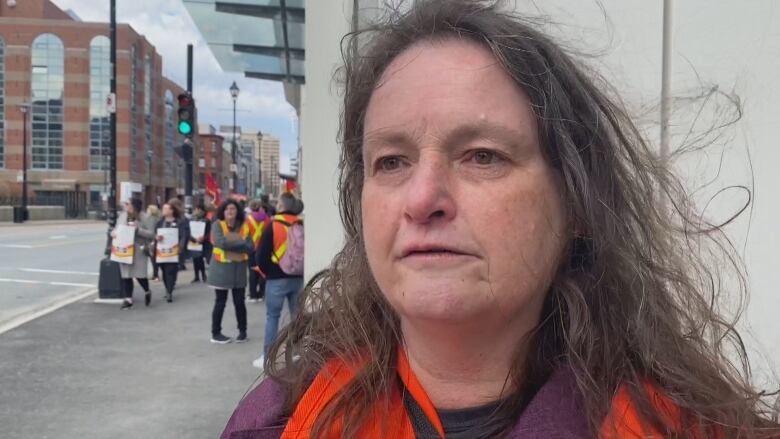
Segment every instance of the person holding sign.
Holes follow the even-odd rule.
[[[202,203],[196,206],[190,225],[190,233],[188,241],[188,249],[192,256],[194,272],[195,275],[192,283],[200,282],[202,276],[203,283],[207,281],[206,269],[204,257],[211,252],[210,234],[211,224],[206,217],[205,207]]]
[[[149,305],[151,298],[147,271],[148,257],[145,251],[154,237],[154,229],[144,216],[142,202],[139,198],[132,198],[124,203],[124,211],[119,215],[116,228],[111,231],[111,236],[114,240],[112,247],[112,260],[119,262],[124,300],[121,309],[130,309],[133,305],[133,279],[134,277],[145,291],[145,305]],[[133,236],[128,245],[118,245],[125,238],[119,234],[124,235],[128,234]]]
[[[162,271],[163,279],[166,291],[166,302],[172,303],[172,293],[175,287],[176,282],[179,269],[179,256],[185,247],[187,239],[187,232],[181,218],[182,214],[177,205],[170,202],[163,205],[162,211],[163,215],[157,225],[157,234],[156,259]]]
[[[244,295],[247,283],[247,275],[249,256],[254,247],[249,227],[244,221],[244,213],[237,201],[229,199],[220,206],[217,215],[217,219],[212,226],[213,260],[209,266],[208,280],[210,285],[215,289],[216,298],[212,314],[212,333],[211,342],[221,344],[230,343],[232,339],[222,334],[221,323],[227,299],[228,290],[232,290],[232,294],[239,333],[235,342],[243,342],[247,340],[247,314]]]

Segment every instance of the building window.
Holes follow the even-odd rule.
[[[64,83],[64,47],[62,41],[56,36],[52,34],[42,34],[33,41],[32,48],[32,78],[31,82],[32,96],[32,107],[31,111],[32,121],[32,169],[63,169],[63,105]]]
[[[211,152],[212,154],[216,154],[217,150],[217,142],[213,141],[211,143]]]
[[[89,159],[89,169],[95,171],[107,170],[109,166],[110,142],[110,116],[106,107],[106,98],[110,91],[110,40],[103,35],[94,37],[90,45],[90,136]]]
[[[216,158],[213,158],[212,156],[211,161],[211,167],[214,168],[216,167]]]
[[[4,157],[5,149],[5,77],[4,61],[5,47],[4,40],[0,37],[0,169],[5,167]]]

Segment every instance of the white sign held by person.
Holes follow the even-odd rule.
[[[190,221],[190,234],[193,239],[197,241],[200,238],[204,237],[205,233],[205,229],[206,223],[202,221]],[[188,250],[200,252],[203,251],[203,244],[199,242],[188,241]]]
[[[134,241],[136,229],[135,226],[130,226],[123,224],[118,224],[115,230],[116,236],[112,241],[110,260],[123,264],[132,264],[135,249],[134,246]]]
[[[163,263],[178,263],[180,253],[178,228],[160,228],[157,232],[158,236],[162,236],[162,240],[158,241],[156,247],[156,261],[158,264]]]

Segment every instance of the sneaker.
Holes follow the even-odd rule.
[[[247,341],[247,336],[246,332],[240,332],[236,339],[235,338],[236,343],[242,343]]]
[[[264,355],[261,355],[261,356],[252,362],[252,366],[259,369],[264,369]]]
[[[123,310],[131,309],[133,305],[133,302],[132,302],[125,300],[122,305],[120,309]]]
[[[212,335],[211,340],[212,343],[222,344],[226,344],[232,342],[232,339],[222,334],[215,334],[217,335]]]
[[[200,279],[198,278],[196,278],[192,280],[191,283],[199,283],[200,281]]]
[[[248,302],[252,303],[256,303],[260,300],[256,298],[250,298],[249,297]]]

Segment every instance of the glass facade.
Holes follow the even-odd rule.
[[[106,107],[106,98],[110,91],[110,40],[104,36],[96,36],[90,43],[90,134],[89,161],[89,169],[93,171],[100,171],[108,169],[109,165],[110,143],[110,116]]]
[[[64,83],[64,47],[62,41],[56,36],[52,34],[42,34],[33,41],[32,48],[32,77],[31,86],[32,92],[31,107],[32,124],[31,128],[32,140],[32,168],[58,170],[63,169],[63,108]]]
[[[152,83],[152,62],[150,56],[146,54],[144,65],[144,110],[145,146],[145,157],[147,169],[151,169],[150,162],[153,152],[153,119],[152,108],[153,104]]]
[[[5,92],[5,50],[5,45],[4,40],[0,37],[0,168],[5,168]]]

